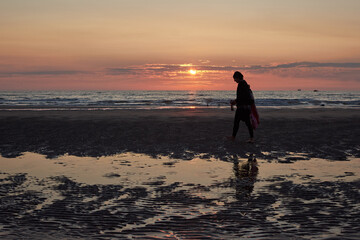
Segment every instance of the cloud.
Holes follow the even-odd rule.
[[[308,62],[293,62],[295,63],[280,64],[272,66],[251,66],[247,68],[250,69],[280,69],[299,68],[317,68],[315,67],[321,68],[325,67],[338,68],[360,68],[360,63],[328,63]]]
[[[355,69],[360,68],[360,63],[329,63],[307,62],[292,62],[294,63],[289,63],[273,65],[262,65],[240,66],[227,66],[205,65],[181,64],[149,64],[119,68],[110,68],[106,69],[107,74],[111,75],[132,74],[140,74],[144,72],[160,73],[169,72],[177,72],[186,71],[192,68],[196,69],[200,71],[237,71],[235,70],[244,71],[269,71],[279,69],[311,68],[338,68]]]
[[[131,76],[141,76],[141,78],[147,78],[152,79],[156,78],[167,79],[175,79],[177,80],[190,78],[189,69],[196,69],[198,73],[198,80],[215,79],[222,79],[231,75],[235,71],[242,71],[247,77],[250,74],[264,74],[276,76],[284,78],[295,79],[311,79],[341,81],[351,81],[360,82],[360,63],[353,62],[337,63],[329,62],[325,63],[315,62],[292,62],[290,63],[263,65],[233,66],[227,66],[203,64],[196,65],[190,64],[149,64],[118,68],[109,68],[105,70],[105,75],[126,75],[131,78]]]
[[[0,77],[19,76],[48,76],[67,75],[72,75],[89,73],[90,72],[83,71],[65,70],[55,70],[47,71],[49,70],[46,70],[42,71],[18,71],[4,72],[0,72]]]
[[[329,63],[307,62],[297,62],[293,63],[281,64],[269,66],[251,66],[245,69],[247,73],[260,74],[268,73],[274,75],[282,77],[295,78],[302,78],[307,79],[314,78],[332,80],[340,80],[345,81],[349,80],[354,81],[360,81],[360,63]]]
[[[210,60],[205,60],[201,59],[198,61],[202,64],[209,64],[210,62]]]
[[[174,79],[187,78],[192,77],[188,74],[190,69],[196,69],[199,76],[204,78],[206,77],[221,78],[224,74],[228,75],[235,71],[240,71],[246,74],[270,74],[283,77],[298,78],[310,78],[347,79],[360,81],[360,63],[354,62],[337,63],[329,62],[325,63],[315,62],[307,62],[295,62],[278,64],[262,65],[230,66],[203,64],[193,64],[189,63],[179,64],[148,64],[115,68],[106,68],[99,72],[71,70],[47,70],[25,71],[0,71],[0,77],[14,77],[18,76],[22,77],[27,76],[57,76],[66,75],[68,76],[80,74],[98,74],[110,76],[116,76],[120,75],[130,78],[137,76],[144,78],[155,79],[153,78]]]
[[[187,73],[191,69],[195,69],[199,71],[199,72],[204,71],[202,72],[209,71],[217,72],[224,71],[232,71],[240,68],[239,67],[225,66],[204,65],[182,64],[147,64],[143,65],[118,68],[106,68],[106,74],[111,75],[116,75],[131,74],[135,75],[147,73],[152,74],[159,75],[175,73],[180,74]]]
[[[109,75],[143,75],[147,74],[152,75],[167,75],[169,74],[180,73],[184,71],[189,71],[187,70],[194,66],[191,64],[144,64],[146,65],[134,66],[119,68],[107,68],[106,70],[106,74]]]
[[[121,75],[126,74],[124,75],[131,74],[138,74],[139,71],[143,71],[145,69],[138,69],[130,67],[126,68],[110,68],[106,69],[106,74],[109,75]]]

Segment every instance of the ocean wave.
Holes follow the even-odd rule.
[[[205,91],[201,92],[175,91],[72,91],[32,92],[3,92],[0,92],[0,102],[1,106],[52,106],[62,107],[91,106],[130,108],[142,108],[140,107],[153,108],[161,107],[172,108],[193,106],[208,107],[220,107],[229,106],[229,100],[236,97],[235,91]],[[270,107],[303,107],[317,107],[321,106],[348,107],[360,107],[360,92],[317,92],[293,91],[278,91],[260,92],[254,92],[257,106]]]

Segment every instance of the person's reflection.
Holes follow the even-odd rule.
[[[236,198],[239,200],[250,197],[250,195],[254,188],[254,184],[259,171],[256,158],[254,156],[250,156],[247,162],[245,163],[240,164],[237,158],[238,157],[234,158],[234,164],[233,168],[235,176],[235,181],[234,183],[236,191]]]

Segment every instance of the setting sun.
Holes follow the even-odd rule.
[[[189,72],[191,75],[196,75],[197,73],[197,71],[193,69],[190,69]]]

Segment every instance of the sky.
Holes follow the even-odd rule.
[[[234,71],[241,71],[253,90],[360,90],[360,0],[188,0],[0,0],[0,90],[232,90],[236,87],[232,77]]]

